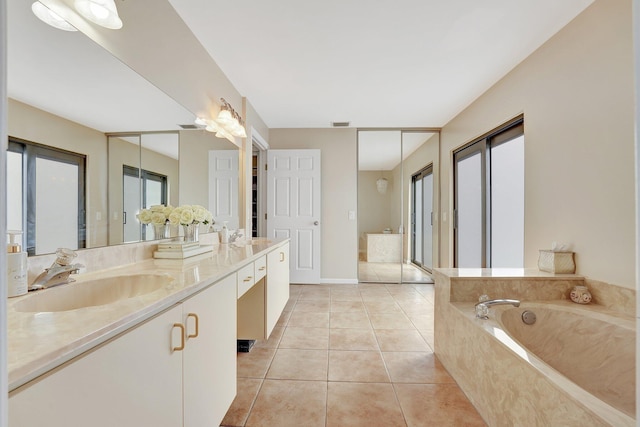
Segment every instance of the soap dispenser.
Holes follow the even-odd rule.
[[[7,246],[7,273],[8,297],[14,297],[26,294],[28,292],[27,273],[27,253],[21,250],[21,245],[16,242],[16,236],[21,236],[23,231],[13,230],[8,230],[7,234],[9,235],[9,243]]]
[[[221,243],[228,243],[229,241],[229,231],[227,225],[227,221],[223,221],[223,226],[220,233]]]

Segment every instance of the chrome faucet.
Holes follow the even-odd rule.
[[[229,243],[233,243],[239,238],[243,236],[243,234],[238,232],[236,229],[229,237],[228,240]]]
[[[63,248],[59,248],[56,252],[57,257],[51,266],[42,272],[29,287],[29,291],[48,288],[72,282],[75,280],[69,277],[72,274],[77,274],[84,265],[80,264],[71,264],[71,261],[77,256],[76,252],[70,249]]]
[[[475,304],[476,317],[483,319],[488,319],[488,308],[495,305],[512,305],[515,307],[520,307],[520,301],[515,299],[494,299],[490,300],[481,301]]]

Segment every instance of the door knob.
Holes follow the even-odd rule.
[[[314,224],[316,226],[320,225],[319,224],[319,221],[314,221],[313,225]]]

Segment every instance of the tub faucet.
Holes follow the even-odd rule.
[[[71,264],[71,260],[78,255],[71,249],[59,248],[56,252],[57,257],[51,266],[42,272],[29,287],[29,291],[48,288],[72,282],[75,280],[69,277],[72,274],[77,274],[84,265],[80,264]]]
[[[477,319],[478,318],[484,319],[488,319],[488,307],[496,305],[512,305],[515,307],[520,307],[520,301],[515,299],[494,299],[492,300],[488,300],[479,302],[475,304],[475,310]]]

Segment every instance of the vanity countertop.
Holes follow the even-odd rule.
[[[21,312],[16,309],[16,305],[28,298],[38,298],[51,290],[36,291],[24,296],[9,299],[7,305],[8,335],[8,371],[10,391],[18,387],[172,306],[236,271],[243,266],[287,242],[289,239],[275,239],[254,244],[223,244],[214,246],[211,252],[182,260],[152,259],[119,267],[73,276],[77,282],[65,286],[82,286],[83,282],[105,277],[140,274],[161,274],[170,276],[172,280],[167,286],[146,294],[117,301],[109,304],[57,312]]]

